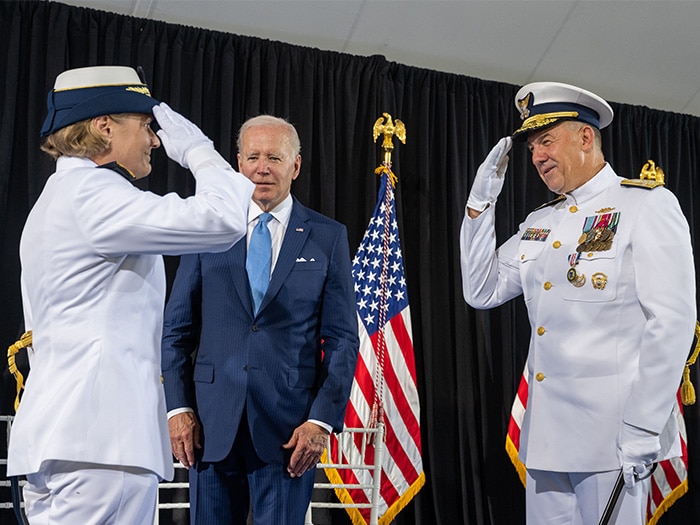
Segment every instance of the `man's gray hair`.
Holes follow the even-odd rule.
[[[297,132],[294,126],[285,119],[269,115],[264,114],[250,118],[243,123],[239,130],[237,140],[237,148],[239,153],[241,150],[242,135],[250,128],[261,126],[277,126],[284,127],[287,131],[289,142],[295,155],[299,155],[301,150],[300,140]]]

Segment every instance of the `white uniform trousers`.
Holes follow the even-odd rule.
[[[532,470],[528,469],[526,483],[526,525],[598,525],[608,502],[620,470],[590,473],[572,473]],[[635,484],[633,490],[623,487],[613,514],[610,520],[610,525],[645,525],[647,495],[650,488],[650,477]]]
[[[23,490],[26,515],[31,525],[153,525],[156,508],[159,477],[147,469],[65,461],[47,461],[42,464],[42,471],[27,475],[27,483]]]

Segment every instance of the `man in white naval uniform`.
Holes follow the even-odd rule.
[[[28,380],[12,429],[9,450],[8,475],[27,475],[24,491],[26,513],[31,524],[100,525],[151,525],[154,519],[158,480],[172,477],[173,467],[160,369],[160,345],[166,284],[162,255],[226,250],[246,235],[247,208],[255,185],[235,170],[216,152],[211,141],[191,122],[153,98],[134,70],[120,65],[71,69],[59,75],[48,97],[48,115],[42,129],[43,149],[57,159],[56,167],[26,221],[20,244],[22,298],[26,329],[34,332]],[[196,194],[186,200],[173,193],[161,196],[136,188],[130,180],[147,176],[151,171],[150,154],[162,142],[169,157],[191,170],[196,180]],[[154,115],[160,126],[157,137],[150,126]]]
[[[523,293],[531,326],[527,373],[529,396],[520,440],[520,458],[526,467],[526,512],[528,525],[558,524],[597,525],[621,468],[625,483],[614,524],[644,525],[650,471],[657,460],[681,455],[677,424],[672,412],[686,357],[692,343],[696,316],[694,264],[688,225],[673,194],[662,187],[640,186],[618,176],[602,156],[600,130],[612,121],[612,108],[597,95],[573,86],[542,81],[521,87],[515,98],[524,123],[511,137],[505,137],[495,146],[477,172],[467,204],[460,240],[464,298],[474,308],[493,308]],[[495,202],[502,187],[512,141],[525,139],[540,177],[559,198],[529,214],[512,237],[495,249]]]

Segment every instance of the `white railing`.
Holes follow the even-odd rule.
[[[361,428],[348,428],[333,437],[338,441],[336,450],[342,450],[346,453],[341,460],[331,457],[330,436],[327,445],[327,462],[317,464],[318,469],[332,468],[340,470],[347,469],[372,471],[372,483],[332,483],[318,482],[314,483],[314,489],[324,490],[347,489],[358,489],[371,491],[370,503],[350,503],[319,501],[312,501],[307,511],[304,525],[313,525],[312,516],[312,508],[370,508],[370,525],[377,525],[378,515],[382,457],[384,452],[384,425],[380,423],[376,428],[367,429]],[[181,509],[189,509],[189,483],[185,480],[159,483],[157,510],[153,525],[158,525],[161,520],[160,515],[162,511]],[[9,489],[4,493],[9,493],[10,481],[5,475],[7,462],[6,452],[0,458],[0,467],[3,467],[3,478],[0,478],[0,487]],[[162,502],[163,499],[169,500],[174,498],[164,496],[173,490],[185,490],[185,501],[169,502]],[[0,424],[5,423],[7,444],[9,440],[13,416],[0,416]],[[374,446],[374,464],[366,464],[364,460],[368,446]],[[13,509],[12,499],[0,502],[0,509]],[[180,462],[173,463],[177,473],[185,469]],[[19,482],[21,488],[26,482],[22,478]],[[356,435],[362,435],[357,442]],[[165,524],[172,520],[163,520]]]
[[[180,509],[189,509],[189,494],[188,496],[189,482],[161,482],[159,486],[157,511],[155,516],[154,525],[159,525],[161,511],[165,510]],[[6,488],[7,490],[2,492],[9,494],[11,483],[6,475],[7,457],[5,450],[0,456],[0,466],[2,469],[2,476],[0,479],[0,488]],[[166,491],[184,489],[188,492],[185,492],[187,501],[177,502],[161,502]],[[6,443],[9,443],[9,439],[13,417],[8,415],[0,415],[0,425],[5,424],[6,434]],[[0,501],[0,510],[9,510],[13,509],[13,504],[11,499]],[[19,479],[19,483],[20,489],[27,482],[23,479]],[[175,469],[184,469],[180,463],[174,463]],[[19,506],[24,507],[21,501]]]
[[[312,515],[312,508],[370,508],[370,518],[369,525],[377,525],[378,521],[379,501],[381,482],[381,468],[384,449],[384,424],[379,422],[375,428],[348,428],[333,437],[338,440],[336,451],[343,451],[343,458],[331,457],[330,435],[327,444],[327,462],[319,463],[316,467],[322,469],[331,468],[339,470],[368,470],[372,471],[371,483],[328,483],[318,482],[314,483],[314,489],[328,490],[343,489],[356,489],[371,491],[370,501],[366,503],[351,503],[312,501],[307,511],[304,525],[313,525]],[[366,451],[368,446],[374,446],[374,462],[370,464],[365,463]],[[358,446],[356,439],[357,435],[361,435]]]
[[[164,481],[159,484],[157,507],[154,523],[154,525],[158,525],[160,520],[160,515],[162,511],[181,509],[189,509],[189,481],[174,481],[170,482]],[[167,491],[176,490],[181,490],[185,490],[185,501],[171,502],[162,502],[161,500]],[[175,478],[177,478],[178,471],[182,471],[187,470],[178,462],[174,462],[175,472]],[[164,521],[164,523],[169,523],[172,521]]]
[[[0,481],[0,487],[8,489],[7,490],[8,495],[11,484],[9,479],[5,476],[7,463],[7,457],[5,452],[0,457],[0,464],[3,468],[3,477]],[[6,439],[6,443],[9,443],[9,435],[13,416],[4,416],[0,416],[0,422],[5,423]],[[8,501],[0,501],[0,509],[13,509],[13,505],[11,499]]]

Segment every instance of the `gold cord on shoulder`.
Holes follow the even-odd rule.
[[[17,386],[16,389],[16,398],[14,404],[15,413],[19,406],[21,392],[24,388],[24,377],[16,366],[15,355],[22,349],[31,346],[32,342],[32,332],[31,330],[24,333],[19,340],[9,346],[7,354],[8,364],[8,370],[15,378]]]

